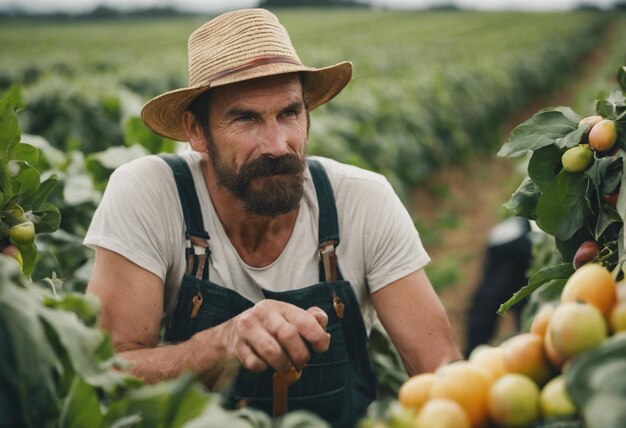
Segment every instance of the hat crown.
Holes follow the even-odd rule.
[[[216,77],[252,63],[261,58],[278,58],[282,57],[289,62],[301,64],[286,30],[280,23],[275,15],[264,9],[248,9],[229,12],[219,16],[206,23],[191,34],[188,41],[189,85],[193,87],[206,84]]]

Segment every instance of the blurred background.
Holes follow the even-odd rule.
[[[162,0],[0,0],[0,96],[20,105],[19,118],[24,140],[42,150],[38,166],[44,177],[54,173],[61,177],[49,200],[61,209],[61,227],[54,234],[38,236],[39,255],[32,279],[56,276],[66,291],[83,291],[90,274],[92,254],[80,244],[112,170],[124,162],[146,154],[177,150],[182,144],[150,135],[138,117],[142,104],[153,96],[187,84],[186,41],[190,33],[205,21],[225,10],[259,6],[272,9],[287,28],[303,62],[313,67],[349,60],[354,63],[354,80],[335,100],[313,112],[309,153],[327,156],[385,174],[406,204],[433,260],[426,270],[448,310],[460,348],[467,346],[467,317],[476,288],[485,274],[489,237],[494,227],[510,215],[503,206],[524,177],[525,160],[502,159],[495,155],[514,127],[545,106],[567,105],[583,116],[595,113],[595,101],[618,87],[615,79],[618,67],[626,63],[626,1],[461,0],[451,1],[354,0],[170,1]],[[485,340],[498,341],[517,329],[514,317],[492,317],[493,332]],[[524,283],[505,284],[517,288]]]

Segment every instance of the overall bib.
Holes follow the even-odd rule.
[[[288,388],[288,410],[307,410],[317,414],[335,427],[353,427],[365,413],[368,405],[375,399],[377,384],[367,350],[367,335],[355,294],[349,282],[343,280],[339,271],[334,250],[339,243],[338,220],[333,191],[323,166],[318,161],[308,160],[315,187],[319,206],[319,240],[320,258],[319,283],[293,290],[281,292],[262,290],[264,297],[289,303],[305,309],[316,305],[328,314],[327,332],[331,335],[329,350],[322,353],[313,352],[299,380]],[[164,336],[165,343],[185,341],[198,332],[220,324],[252,307],[254,303],[232,290],[210,281],[208,264],[210,260],[209,235],[204,229],[201,212],[191,173],[185,161],[174,155],[161,155],[173,170],[182,206],[188,243],[186,251],[187,269],[179,289],[174,310]],[[273,397],[272,384],[273,368],[257,374],[241,368],[226,398],[226,405],[233,408],[243,403],[271,414]]]

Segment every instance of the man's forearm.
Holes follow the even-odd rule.
[[[228,354],[227,350],[222,344],[221,336],[223,332],[221,328],[217,327],[198,333],[187,341],[175,344],[165,344],[154,348],[118,349],[118,355],[130,363],[127,372],[149,383],[155,383],[161,380],[177,377],[185,372],[192,372],[208,387],[214,389],[230,374],[234,365],[239,365]]]

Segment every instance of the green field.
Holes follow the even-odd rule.
[[[509,113],[522,109],[538,95],[557,89],[576,73],[576,64],[585,54],[605,42],[610,21],[615,23],[620,37],[624,37],[624,20],[608,14],[583,12],[553,13],[400,12],[357,10],[278,11],[304,63],[319,66],[350,59],[355,64],[354,80],[336,101],[314,113],[309,151],[332,156],[385,173],[401,193],[425,179],[434,169],[478,151],[492,151],[500,142],[495,131]],[[206,17],[176,19],[56,22],[4,22],[0,30],[0,90],[14,83],[22,83],[28,108],[22,115],[26,131],[42,135],[58,148],[78,148],[86,154],[124,143],[125,120],[138,114],[141,104],[156,94],[186,84],[186,38]]]
[[[501,144],[501,124],[512,113],[525,110],[534,98],[557,91],[579,74],[577,65],[603,45],[610,49],[602,77],[594,85],[597,91],[612,87],[615,69],[626,61],[626,18],[620,15],[588,12],[546,13],[407,12],[322,9],[278,12],[304,63],[319,67],[348,59],[354,63],[354,80],[334,101],[313,112],[308,152],[329,156],[384,173],[407,203],[412,188],[424,182],[437,168],[471,159],[475,153],[494,154]],[[18,114],[24,132],[45,137],[36,141],[43,153],[39,168],[47,174],[56,173],[62,178],[51,198],[61,211],[61,231],[40,243],[41,254],[33,276],[46,277],[53,271],[66,281],[67,288],[83,289],[88,277],[90,255],[79,245],[112,170],[122,162],[149,153],[174,150],[173,143],[151,135],[137,117],[144,101],[161,92],[186,85],[186,39],[207,17],[195,18],[50,21],[41,20],[5,21],[0,27],[0,91],[21,92],[25,108]],[[579,113],[585,114],[594,107],[586,104]]]

